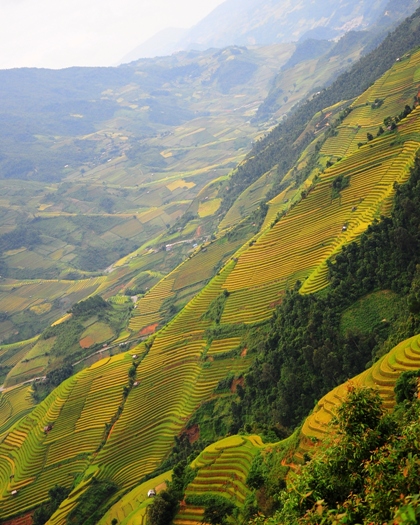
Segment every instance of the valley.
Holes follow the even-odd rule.
[[[419,188],[420,108],[420,14],[418,10],[369,54],[364,34],[337,56],[340,40],[307,59],[297,43],[191,51],[103,70],[96,78],[90,69],[37,71],[36,104],[28,111],[27,83],[35,71],[0,71],[0,76],[20,89],[4,103],[10,133],[0,133],[0,376],[0,520],[9,525],[30,519],[34,524],[193,525],[212,522],[270,525],[285,523],[335,523],[390,523],[405,504],[418,514],[416,474],[418,443],[407,437],[408,427],[418,434],[415,375],[420,364]],[[394,483],[403,489],[375,507],[369,499],[373,489],[343,478],[342,495],[322,486],[323,474],[314,472],[330,444],[345,443],[342,408],[359,402],[377,409],[375,424],[354,446],[366,468],[373,468],[362,444],[372,437],[376,455],[392,445],[393,430],[414,457],[412,465],[396,459]],[[41,93],[50,98],[51,106],[41,104]],[[28,147],[17,150],[18,136]],[[378,483],[372,471],[366,482]]]

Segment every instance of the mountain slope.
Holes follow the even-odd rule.
[[[134,487],[141,478],[157,468],[170,450],[174,436],[178,435],[193,412],[231,371],[238,376],[249,367],[249,358],[237,341],[244,331],[244,325],[269,318],[287,285],[299,278],[309,277],[305,284],[309,290],[325,287],[324,262],[342,246],[354,239],[365,229],[393,193],[395,181],[405,181],[419,145],[417,109],[401,122],[397,133],[390,131],[358,149],[357,144],[361,136],[376,129],[388,113],[393,114],[417,94],[416,73],[420,66],[420,51],[398,63],[353,105],[353,111],[343,118],[342,127],[337,127],[337,135],[344,139],[350,128],[356,130],[346,141],[346,158],[321,172],[318,165],[313,170],[319,181],[309,179],[315,186],[280,220],[267,227],[254,244],[245,246],[175,318],[148,343],[127,354],[105,360],[66,381],[27,417],[13,427],[0,447],[0,467],[3,517],[23,511],[44,501],[50,486],[59,483],[69,487],[74,476],[84,476],[84,483],[76,488],[50,524],[62,524],[93,476],[98,481],[111,481],[117,484],[120,492]],[[332,196],[331,182],[340,176],[351,176],[350,185],[342,190],[340,198]],[[336,157],[336,143],[325,141],[319,162]],[[384,101],[379,109],[365,102],[378,99],[380,93]],[[317,116],[314,122],[327,131],[325,116]],[[322,136],[321,131],[309,149],[315,149]],[[101,418],[93,422],[90,415],[101,410]]]
[[[332,38],[349,29],[359,29],[367,27],[381,14],[387,2],[373,2],[369,0],[354,4],[345,0],[337,2],[327,1],[304,2],[306,1],[292,2],[285,0],[272,0],[262,5],[254,0],[249,0],[244,3],[237,0],[229,0],[218,7],[200,23],[192,29],[182,45],[224,47],[230,39],[235,38],[239,45],[265,45],[275,42],[297,41],[310,32],[322,38]],[[213,27],[218,27],[217,33],[212,35]]]
[[[212,235],[219,221],[246,187],[255,183],[230,212],[223,226],[235,224],[257,208],[261,200],[276,193],[279,181],[296,160],[301,144],[295,143],[313,113],[345,98],[355,97],[381,74],[418,41],[418,26],[415,16],[388,38],[371,57],[366,57],[338,82],[295,111],[292,117],[265,140],[257,143],[250,157],[227,183],[225,177],[246,154],[255,134],[263,133],[271,123],[255,126],[250,122],[268,89],[274,75],[297,46],[285,45],[249,50],[237,48],[201,53],[184,53],[155,61],[145,60],[131,66],[97,70],[76,68],[59,72],[32,70],[2,72],[3,133],[0,137],[0,169],[5,181],[0,181],[3,198],[0,209],[2,215],[0,272],[3,280],[0,284],[0,308],[4,311],[0,324],[0,339],[11,343],[31,337],[66,312],[72,303],[98,292],[113,295],[123,283],[129,289],[143,291],[156,283],[157,277],[148,273],[153,270],[165,274],[191,253],[192,244],[200,244]],[[284,73],[276,87],[286,92],[279,97],[288,99],[278,111],[278,116],[306,95],[307,90],[324,82],[340,69],[342,60],[355,60],[360,52],[360,46],[351,53],[305,61]],[[214,274],[220,263],[215,260],[206,273],[195,272],[196,284]],[[176,305],[165,303],[165,319],[178,310],[189,298],[178,298]],[[252,220],[245,235],[257,232]],[[168,245],[169,253],[151,253]],[[25,235],[16,227],[24,223]],[[277,140],[283,134],[284,148]],[[58,134],[48,135],[48,128]]]
[[[177,47],[177,43],[185,36],[188,31],[187,29],[173,28],[166,28],[156,34],[123,57],[120,61],[121,64],[125,64],[139,59],[140,58],[152,58],[156,56],[162,56],[169,55],[178,50]]]

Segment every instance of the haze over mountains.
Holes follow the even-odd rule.
[[[346,0],[270,0],[263,3],[259,0],[226,0],[195,26],[188,30],[170,28],[162,31],[136,48],[122,59],[122,64],[143,57],[152,57],[190,49],[202,50],[212,47],[222,48],[231,45],[265,45],[303,40],[308,38],[327,39],[337,39],[347,31],[370,29],[374,26],[389,25],[411,14],[419,4],[419,0],[365,0],[358,2]]]

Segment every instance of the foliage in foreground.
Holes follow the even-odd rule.
[[[214,494],[207,493],[200,495],[195,495],[187,496],[186,503],[192,505],[204,507],[203,522],[210,525],[226,525],[228,517],[237,514],[237,508],[235,504],[224,497]]]
[[[417,398],[417,392],[412,400],[405,400],[397,406],[392,414],[385,414],[382,409],[380,395],[374,390],[365,388],[357,389],[350,384],[346,401],[340,406],[332,423],[333,436],[299,472],[289,479],[288,488],[279,494],[280,510],[270,519],[254,518],[253,524],[323,525],[392,524],[417,524],[420,516],[420,478],[419,474],[420,454],[420,402]]]

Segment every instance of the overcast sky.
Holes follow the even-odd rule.
[[[169,27],[190,28],[225,0],[0,0],[0,69],[16,67],[38,67],[59,68],[77,65],[107,66],[115,64],[126,54],[162,29]]]

